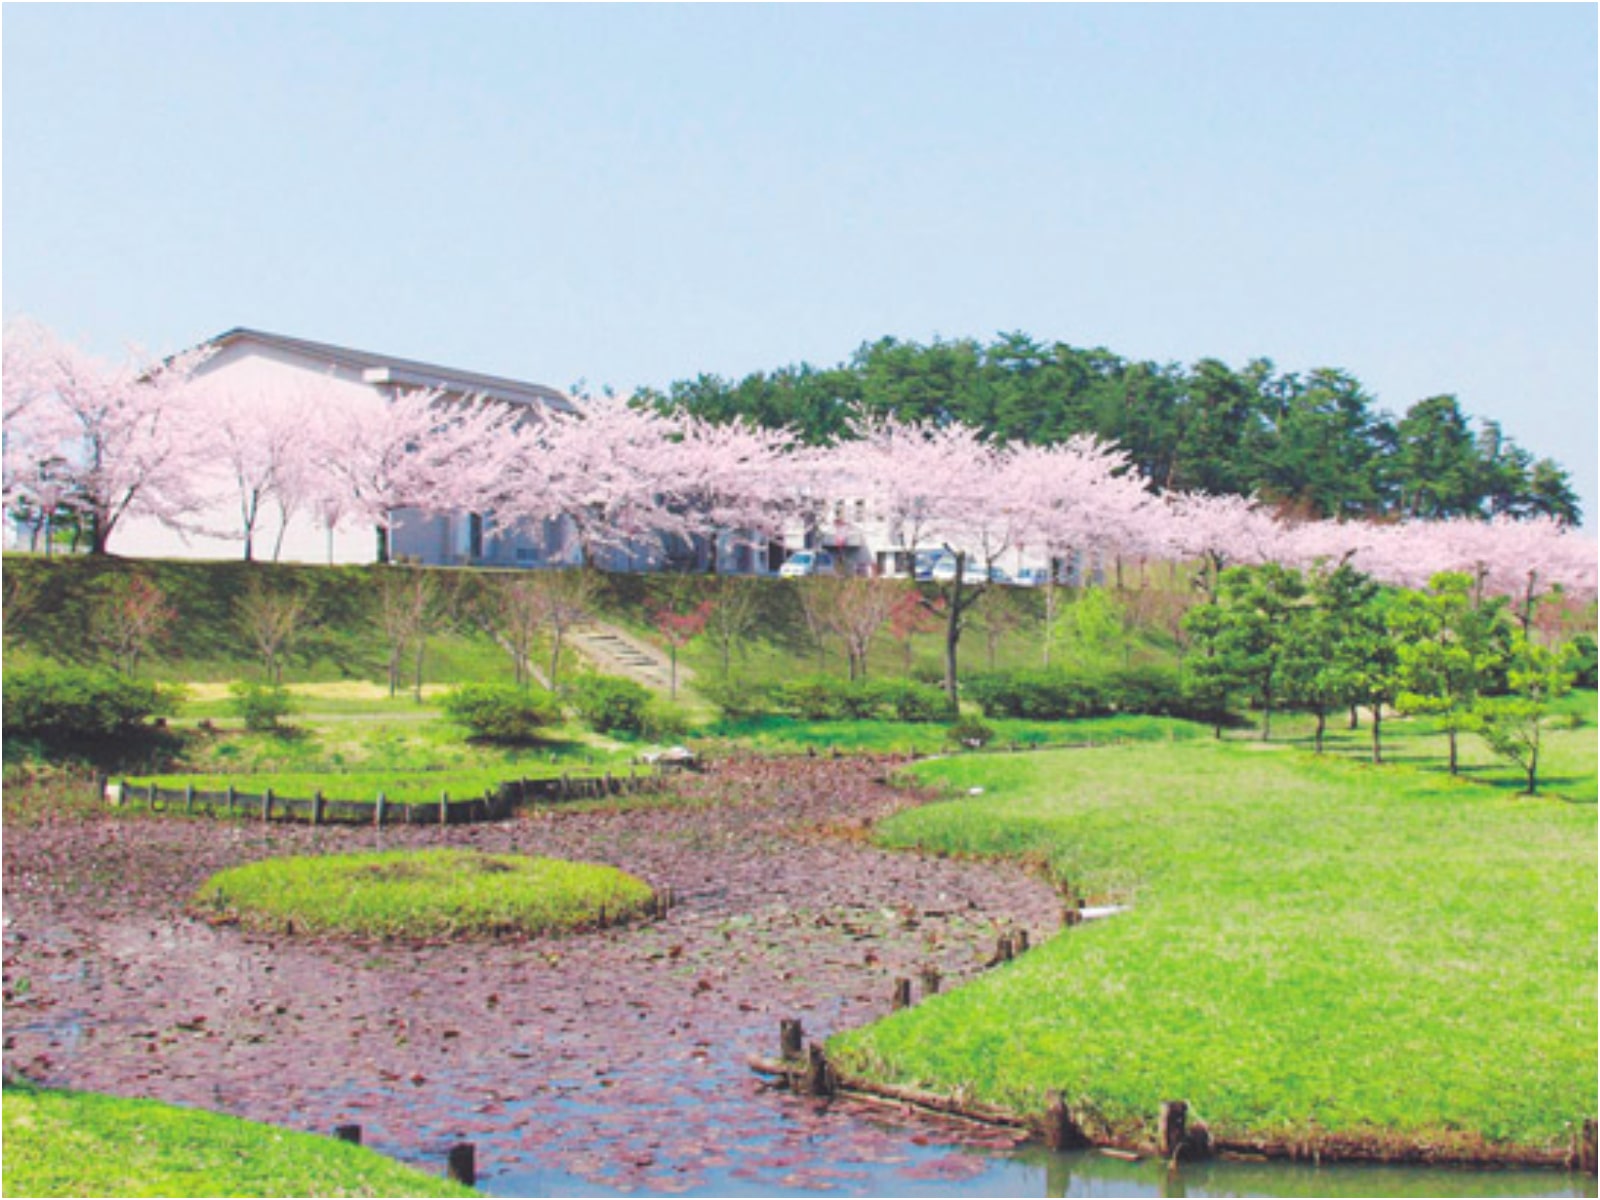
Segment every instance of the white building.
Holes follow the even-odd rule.
[[[213,352],[196,374],[209,385],[251,396],[287,395],[313,382],[335,395],[345,390],[354,398],[375,393],[388,400],[401,391],[438,390],[447,401],[474,396],[544,411],[570,412],[575,409],[569,397],[550,387],[237,327],[203,344]],[[545,566],[565,543],[555,522],[533,531],[497,531],[478,514],[427,515],[412,509],[394,513],[388,546],[391,557],[434,565]],[[374,528],[341,527],[330,531],[316,513],[293,512],[285,526],[269,511],[256,535],[257,557],[289,562],[359,564],[377,561],[381,542]],[[240,536],[177,531],[148,518],[130,518],[112,534],[110,551],[132,557],[223,559],[241,556]],[[223,530],[238,518],[220,510],[212,520],[204,513],[195,524]]]

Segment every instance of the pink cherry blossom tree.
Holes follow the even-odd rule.
[[[1090,437],[1077,437],[1050,447],[1022,446],[1012,449],[1007,467],[1008,481],[1001,490],[1020,513],[1019,544],[1043,551],[1048,562],[1043,660],[1048,667],[1058,609],[1059,566],[1075,560],[1102,561],[1108,555],[1130,552],[1159,553],[1165,549],[1160,530],[1161,505],[1147,490],[1146,482],[1123,451]]]
[[[154,362],[132,355],[122,365],[105,362],[35,325],[7,327],[5,408],[7,428],[6,483],[9,499],[26,495],[37,501],[67,496],[88,522],[92,553],[103,553],[120,523],[129,515],[146,515],[181,529],[199,504],[194,483],[199,460],[199,422],[191,404],[193,373],[208,354],[200,349]]]
[[[679,431],[681,422],[612,398],[583,403],[575,414],[553,413],[523,426],[515,439],[515,452],[500,477],[493,509],[506,524],[564,518],[575,533],[581,564],[590,564],[599,550],[654,553],[662,536],[687,536],[693,524],[673,503],[676,481],[669,443]]]
[[[222,476],[237,508],[238,522],[218,534],[241,537],[244,561],[254,560],[258,528],[269,509],[275,508],[280,526],[272,557],[276,560],[288,522],[314,484],[317,457],[315,439],[307,435],[317,427],[318,414],[336,410],[346,399],[324,385],[309,385],[282,392],[255,392],[207,387],[203,382],[199,389],[210,417],[206,445],[208,459]]]
[[[752,545],[778,536],[804,480],[804,464],[796,456],[797,446],[791,434],[759,428],[741,421],[716,424],[692,416],[682,421],[678,429],[660,448],[666,470],[662,486],[670,488],[668,504],[681,515],[686,532],[711,540],[711,569],[716,570],[719,544],[724,538]]]
[[[307,476],[317,482],[305,484],[308,503],[339,520],[362,520],[377,528],[380,538],[380,559],[388,559],[388,538],[403,509],[431,514],[485,511],[504,486],[516,441],[515,430],[520,414],[504,404],[478,397],[455,398],[432,389],[403,392],[391,398],[354,393],[323,409],[316,437],[316,464]]]

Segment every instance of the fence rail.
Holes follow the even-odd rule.
[[[149,811],[267,821],[299,821],[311,824],[372,824],[380,828],[390,825],[463,824],[506,819],[528,804],[567,802],[664,791],[667,782],[659,769],[643,774],[630,770],[628,774],[508,780],[478,797],[453,799],[443,790],[438,800],[412,803],[390,801],[382,791],[371,801],[326,798],[319,792],[309,799],[279,796],[270,789],[251,794],[230,787],[222,791],[132,784],[126,780],[102,783],[105,800],[115,806],[144,805]]]

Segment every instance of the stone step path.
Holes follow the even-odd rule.
[[[671,688],[671,664],[667,653],[646,643],[617,627],[603,622],[590,622],[569,631],[569,643],[602,673],[623,676],[659,692],[668,693]],[[679,691],[692,684],[693,674],[680,660],[677,670]]]

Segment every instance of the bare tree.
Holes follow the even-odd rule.
[[[388,645],[390,694],[397,695],[407,654],[412,658],[412,685],[414,697],[420,702],[428,638],[444,625],[450,617],[455,596],[436,573],[416,566],[384,569],[380,585],[380,618]]]
[[[241,630],[261,655],[268,680],[274,684],[281,683],[283,660],[308,627],[309,599],[303,590],[273,591],[256,580],[252,580],[244,594],[235,602],[236,618]]]
[[[719,577],[714,591],[713,606],[706,624],[706,632],[718,646],[722,662],[722,671],[724,678],[730,677],[733,649],[754,629],[759,613],[756,603],[757,594],[749,582],[724,575]]]
[[[468,607],[472,621],[511,657],[518,686],[537,680],[552,691],[557,687],[563,649],[571,629],[590,618],[597,582],[593,573],[584,569],[532,572],[514,578],[498,577],[486,579]],[[547,639],[549,655],[547,667],[542,671],[532,663],[542,637]]]
[[[119,576],[107,580],[90,613],[90,637],[94,643],[109,653],[117,669],[129,675],[136,673],[140,659],[166,635],[178,615],[160,588],[150,580],[138,575]]]

